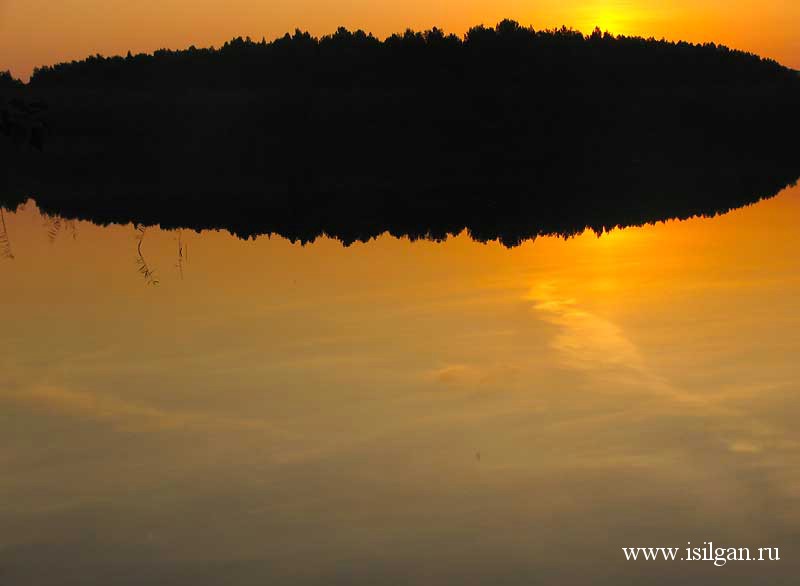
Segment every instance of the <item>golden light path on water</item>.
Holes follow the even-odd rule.
[[[793,556],[769,565],[664,564],[658,572],[622,561],[620,546],[678,546],[710,539],[738,547],[779,546],[789,552],[799,545],[800,447],[797,355],[800,339],[798,232],[800,190],[792,188],[777,197],[715,218],[697,218],[568,239],[541,238],[512,249],[459,236],[440,243],[386,237],[345,248],[326,237],[304,247],[277,237],[242,241],[222,232],[144,230],[44,218],[33,204],[3,214],[13,258],[0,260],[0,467],[0,565],[12,581],[61,585],[66,574],[82,584],[133,583],[170,576],[173,583],[381,583],[400,574],[415,583],[532,583],[553,580],[615,584],[637,576],[658,584],[686,578],[730,583],[790,579],[799,568]],[[138,269],[138,237],[144,259],[160,283],[150,286]]]

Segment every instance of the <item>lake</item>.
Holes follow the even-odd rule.
[[[794,583],[800,566],[800,399],[797,395],[800,339],[800,188],[792,187],[775,197],[716,217],[667,222],[569,238],[543,237],[509,249],[497,242],[479,243],[464,234],[438,242],[382,237],[348,246],[324,236],[305,246],[276,236],[242,240],[222,231],[163,230],[126,225],[101,226],[42,215],[32,200],[16,211],[4,209],[0,248],[0,584],[163,584],[557,584]],[[706,540],[719,547],[780,547],[780,562],[626,561],[622,547],[700,547]]]

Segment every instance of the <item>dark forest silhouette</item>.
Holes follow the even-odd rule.
[[[800,175],[796,137],[800,128],[800,76],[773,61],[710,43],[701,45],[569,30],[535,31],[507,20],[493,28],[475,27],[461,38],[435,30],[398,34],[381,41],[364,32],[341,30],[319,39],[298,31],[268,43],[237,38],[218,49],[195,49],[86,60],[39,68],[24,88],[10,82],[1,94],[21,136],[43,138],[2,143],[6,169],[0,169],[0,203],[13,206],[33,195],[44,211],[88,219],[193,228],[228,228],[242,236],[273,232],[304,241],[323,233],[351,242],[383,233],[439,238],[467,227],[478,240],[500,238],[509,245],[539,234],[563,234],[722,211],[773,195]]]
[[[13,77],[9,71],[0,71],[0,89],[9,89],[20,88],[24,85],[22,81]]]
[[[318,88],[423,87],[466,83],[535,85],[546,79],[592,88],[594,83],[636,86],[646,85],[669,86],[684,84],[710,86],[719,83],[752,84],[797,75],[774,61],[712,43],[698,44],[612,35],[596,29],[589,37],[569,28],[537,31],[506,19],[493,28],[479,26],[471,28],[462,39],[436,28],[423,32],[407,31],[381,41],[362,30],[353,32],[341,27],[333,34],[317,38],[299,30],[270,42],[236,38],[217,49],[160,50],[151,55],[143,54],[105,58],[99,55],[80,61],[36,68],[30,81],[31,88],[81,87],[162,90],[166,88],[279,88],[297,84]]]

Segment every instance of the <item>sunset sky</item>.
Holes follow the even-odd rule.
[[[796,32],[800,16],[800,3],[795,0],[382,0],[351,0],[347,2],[327,2],[315,0],[111,0],[0,0],[0,70],[10,69],[15,76],[27,79],[35,66],[77,59],[96,53],[107,55],[153,51],[159,48],[218,45],[237,35],[271,39],[297,27],[320,36],[342,25],[352,29],[361,28],[381,37],[409,28],[424,29],[434,26],[459,34],[477,23],[492,24],[507,17],[539,29],[565,25],[588,32],[596,25],[619,34],[631,34],[697,42],[713,41],[770,57],[800,70],[800,37]]]

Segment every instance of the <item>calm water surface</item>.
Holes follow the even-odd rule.
[[[544,238],[510,249],[457,236],[441,243],[385,237],[348,247],[324,238],[304,247],[276,237],[243,242],[225,233],[107,227],[43,217],[32,202],[16,212],[4,211],[5,229],[0,278],[0,584],[452,584],[795,583],[800,563],[800,409],[798,370],[800,339],[800,187],[767,201],[720,216],[562,239]],[[728,547],[781,547],[779,563],[625,562],[620,547],[701,545],[705,541]]]

